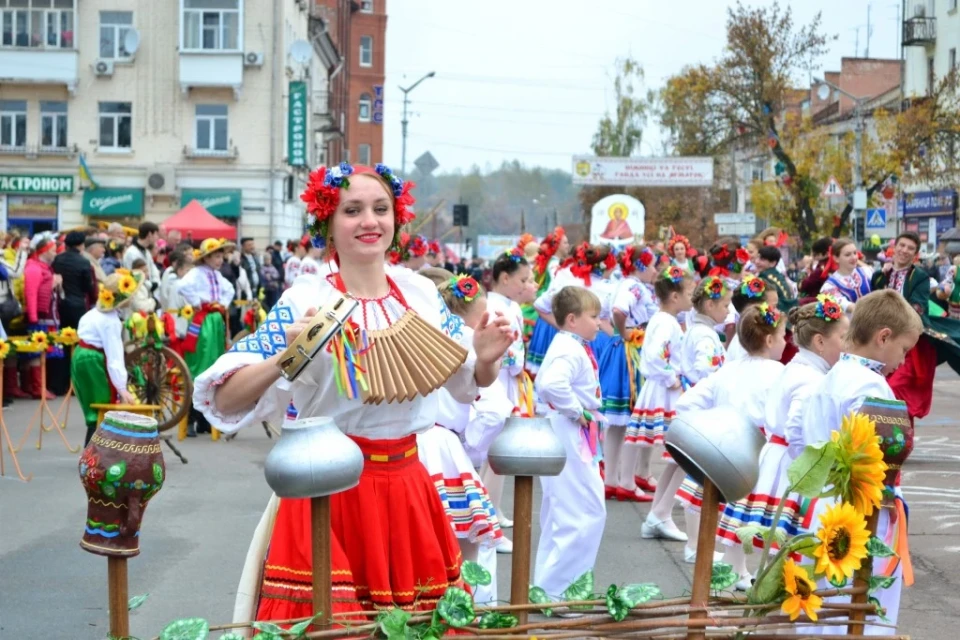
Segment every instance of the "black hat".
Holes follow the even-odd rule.
[[[85,234],[79,231],[70,231],[66,236],[64,242],[66,246],[71,247],[75,247],[83,245],[86,237]]]
[[[102,244],[106,247],[106,240],[100,237],[91,235],[87,237],[83,245],[88,248],[95,244]]]

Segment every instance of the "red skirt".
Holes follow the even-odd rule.
[[[785,365],[789,363],[792,359],[799,351],[798,347],[794,343],[792,330],[787,329],[785,336],[785,340],[786,344],[780,360],[781,364]]]
[[[396,440],[372,440],[351,436],[364,453],[365,463],[359,486],[331,497],[332,553],[334,614],[395,606],[406,609],[431,610],[449,586],[463,586],[460,577],[461,554],[447,515],[437,493],[417,455],[416,435],[412,435]],[[305,499],[282,499],[280,504],[264,569],[257,620],[273,620],[312,616],[312,563],[310,501]]]
[[[886,379],[896,398],[906,403],[910,419],[922,418],[929,414],[931,408],[933,393],[933,386],[937,364],[937,352],[930,339],[922,334],[916,345],[908,352],[902,365]]]

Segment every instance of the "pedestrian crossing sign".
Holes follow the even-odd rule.
[[[868,209],[866,213],[866,229],[884,229],[886,226],[886,210],[883,208],[876,208],[874,209]]]

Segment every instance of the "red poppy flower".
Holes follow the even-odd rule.
[[[749,253],[742,246],[736,250],[736,258],[737,262],[743,265],[749,262],[750,258]]]
[[[651,266],[653,264],[655,257],[652,251],[645,249],[640,254],[639,259],[642,264],[647,267]]]
[[[407,248],[410,255],[414,257],[421,257],[427,254],[428,248],[428,244],[423,236],[419,235],[416,235],[411,238]]]
[[[457,290],[461,295],[458,297],[461,297],[468,301],[472,300],[479,293],[479,285],[473,277],[468,276],[459,278],[456,286]]]

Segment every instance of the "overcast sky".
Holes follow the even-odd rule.
[[[656,88],[687,64],[714,61],[725,43],[726,0],[497,0],[388,0],[385,103],[385,163],[401,166],[401,126],[403,97],[398,87],[407,87],[429,71],[437,72],[411,92],[407,152],[408,171],[417,157],[428,149],[440,163],[439,172],[467,170],[475,164],[485,169],[516,158],[525,164],[570,170],[570,155],[589,152],[589,144],[599,119],[612,104],[612,73],[617,56],[633,55],[644,67],[648,87]],[[853,56],[859,26],[859,55],[865,55],[867,8],[871,6],[872,34],[869,51],[870,57],[898,58],[897,0],[798,0],[791,2],[796,24],[807,24],[818,11],[822,11],[824,32],[838,37],[821,63],[821,68],[839,70],[841,56]],[[640,151],[646,156],[660,150],[658,127],[649,125]],[[748,5],[771,4],[771,0],[755,0]]]

